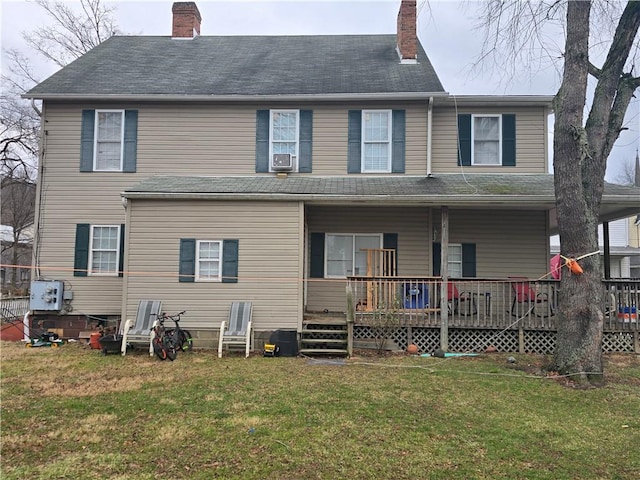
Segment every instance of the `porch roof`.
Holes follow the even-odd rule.
[[[543,210],[555,210],[555,199],[553,175],[549,174],[441,174],[430,176],[388,175],[368,176],[363,175],[335,176],[306,176],[295,174],[284,176],[269,175],[253,176],[152,176],[125,190],[121,196],[130,199],[181,199],[291,201],[303,201],[313,204],[340,204],[367,203],[373,205],[409,205],[508,208]],[[638,213],[640,209],[640,188],[606,183],[602,201],[601,220],[605,221]]]

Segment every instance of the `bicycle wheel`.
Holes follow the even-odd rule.
[[[179,335],[179,343],[181,351],[191,351],[193,348],[193,342],[192,337],[189,331],[185,330],[180,330]]]
[[[165,346],[168,348],[173,348],[176,352],[181,348],[180,345],[179,337],[175,329],[170,329],[165,332]]]
[[[163,344],[161,339],[159,337],[155,337],[153,341],[153,350],[160,360],[165,360],[167,357],[167,352]]]
[[[175,360],[177,356],[177,352],[175,348],[172,346],[167,346],[166,348],[165,346],[166,358],[168,358],[170,361],[174,361]]]

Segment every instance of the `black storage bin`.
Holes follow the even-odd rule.
[[[279,348],[278,356],[289,357],[296,357],[298,354],[298,346],[297,331],[294,329],[283,329],[274,331],[270,336],[268,343],[277,345]]]
[[[118,353],[121,351],[123,336],[121,335],[107,335],[99,338],[99,343],[101,347],[103,355],[106,355],[111,352],[112,353]]]

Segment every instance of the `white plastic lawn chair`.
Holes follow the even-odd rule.
[[[252,302],[233,302],[230,309],[228,321],[221,321],[218,351],[218,357],[221,358],[224,346],[245,346],[245,357],[248,357],[252,342]]]

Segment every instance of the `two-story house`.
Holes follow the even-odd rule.
[[[549,268],[548,238],[555,228],[553,179],[548,170],[548,123],[553,96],[454,96],[445,91],[416,34],[416,0],[400,2],[397,34],[314,36],[200,36],[201,14],[193,2],[174,3],[172,36],[114,36],[32,89],[25,97],[43,100],[43,151],[40,174],[35,263],[44,278],[63,280],[71,315],[134,318],[139,299],[159,298],[165,311],[188,310],[183,322],[204,346],[213,337],[232,300],[252,300],[254,326],[258,337],[276,329],[301,329],[305,312],[345,312],[347,278],[366,274],[372,265],[366,251],[393,251],[393,264],[383,274],[407,277],[440,275],[441,252],[446,249],[449,278],[541,277]],[[603,219],[635,211],[640,203],[639,189],[607,185],[603,201]]]

